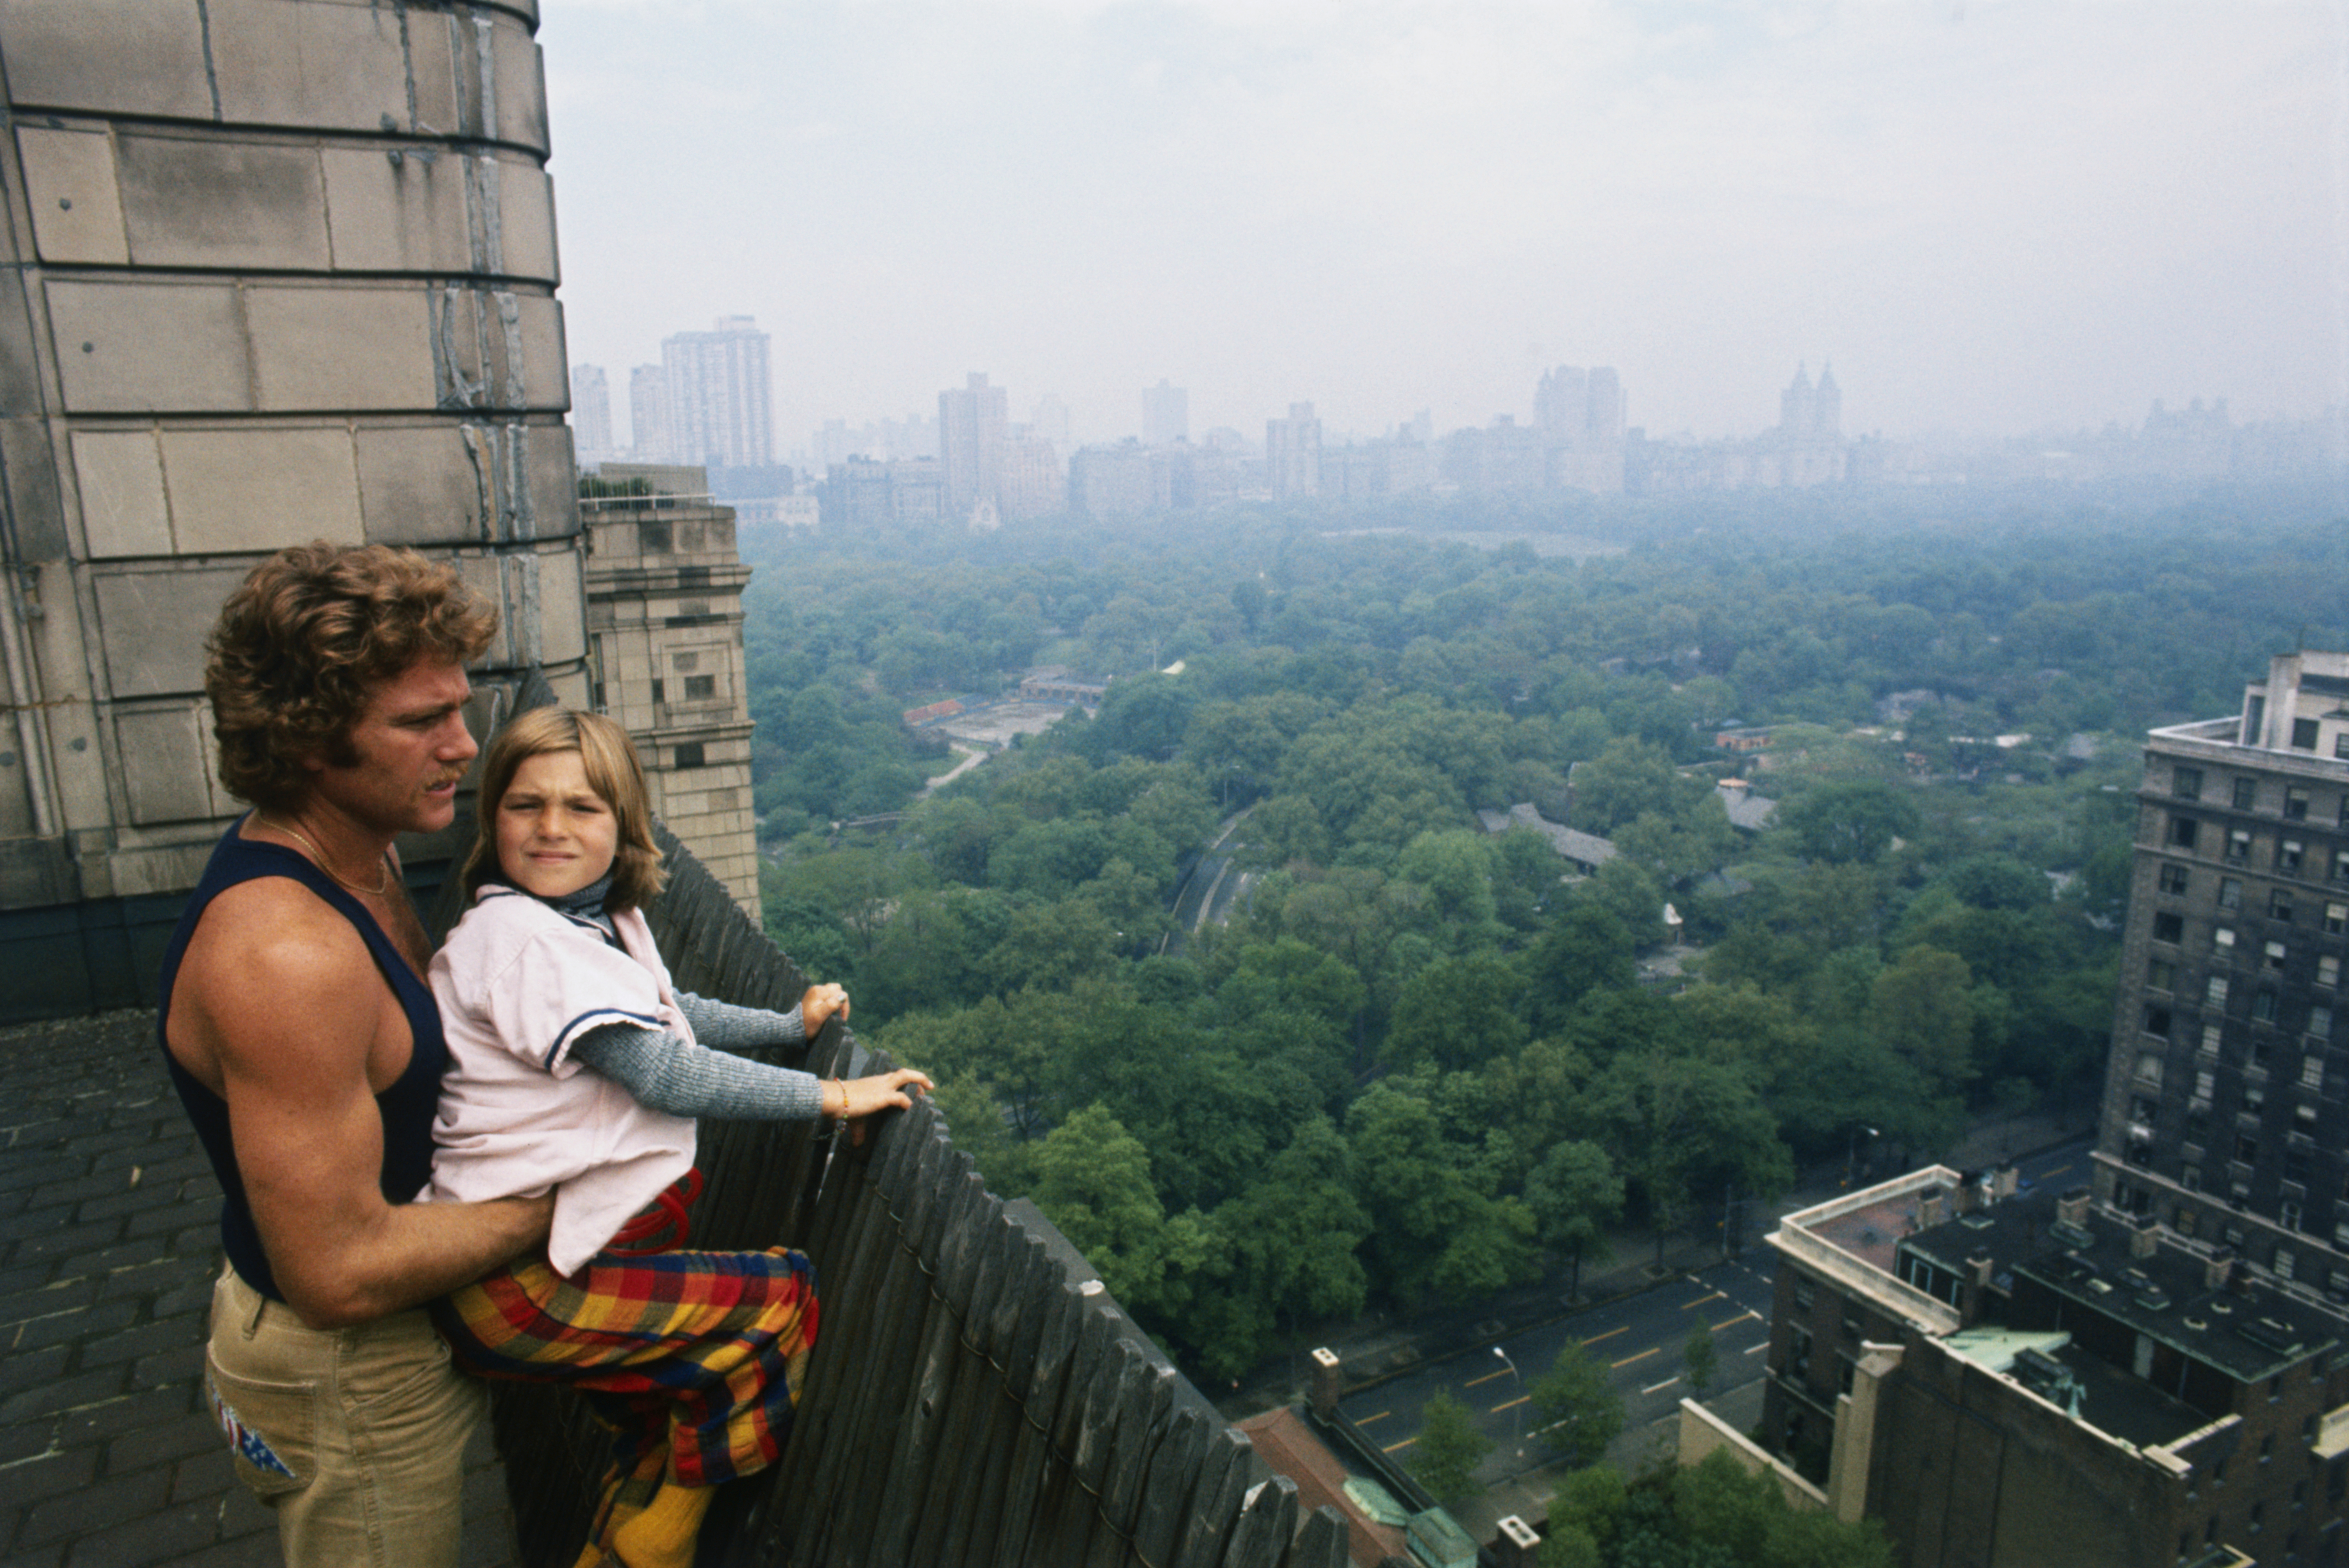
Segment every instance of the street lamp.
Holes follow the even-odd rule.
[[[1518,1459],[1523,1459],[1525,1453],[1523,1439],[1525,1390],[1521,1374],[1502,1347],[1496,1345],[1493,1348],[1493,1353],[1504,1365],[1514,1377],[1519,1397],[1512,1405],[1516,1413],[1516,1434]]]

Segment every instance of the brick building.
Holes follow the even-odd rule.
[[[1764,1435],[1845,1519],[1878,1519],[1910,1568],[2134,1568],[2155,1563],[2337,1563],[2349,1476],[2349,1325],[2324,1304],[2280,1291],[2223,1251],[2198,1251],[2150,1220],[2092,1205],[2088,1189],[2014,1198],[2010,1174],[1974,1179],[1935,1167],[1785,1218],[1772,1241],[1782,1256],[1764,1387]]]
[[[2254,1271],[2349,1303],[2348,1059],[2335,1043],[2335,1001],[2349,945],[2349,655],[2303,652],[2277,658],[2236,715],[2157,731],[2147,740],[2129,916],[2096,1157],[2096,1196],[2128,1213],[2150,1215],[2185,1240],[2231,1248]]]

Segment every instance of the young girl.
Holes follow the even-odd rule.
[[[673,1187],[692,1172],[696,1116],[854,1119],[909,1102],[907,1086],[931,1082],[912,1068],[844,1083],[760,1064],[708,1046],[796,1043],[849,1007],[838,985],[811,987],[791,1014],[733,1007],[675,991],[639,908],[663,883],[642,771],[625,731],[597,714],[544,708],[518,716],[492,743],[481,773],[479,836],[461,874],[472,905],[429,967],[451,1054],[438,1116],[430,1199],[461,1200],[555,1190],[555,1210],[545,1260],[513,1263],[435,1303],[434,1319],[460,1364],[482,1376],[566,1382],[583,1390],[597,1417],[620,1433],[585,1564],[618,1561],[632,1568],[687,1568],[715,1485],[770,1465],[779,1455],[818,1319],[812,1265],[798,1251],[637,1253],[613,1243],[634,1216],[684,1218]]]

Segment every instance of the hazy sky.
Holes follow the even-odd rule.
[[[1428,407],[1440,431],[1529,411],[1535,379],[1548,364],[1614,365],[1650,433],[1749,434],[1770,423],[1797,361],[1834,363],[1849,432],[2008,432],[2140,421],[2151,400],[2227,397],[2238,419],[2309,415],[2349,400],[2349,5],[2228,0],[1672,4],[1653,0],[543,0],[571,357],[607,368],[621,440],[627,367],[657,358],[660,337],[740,312],[772,334],[778,447],[800,447],[817,421],[936,412],[936,392],[980,369],[1009,389],[1014,421],[1050,390],[1071,406],[1080,440],[1137,433],[1140,389],[1164,376],[1190,389],[1192,432],[1230,423],[1261,440],[1263,420],[1309,399],[1331,431],[1373,435]]]

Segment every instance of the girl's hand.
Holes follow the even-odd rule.
[[[935,1088],[931,1078],[919,1069],[902,1068],[882,1075],[827,1084],[823,1090],[826,1114],[847,1122],[853,1143],[861,1145],[864,1133],[864,1117],[888,1108],[910,1108],[912,1093]]]
[[[843,988],[838,984],[826,983],[811,986],[804,993],[800,1003],[804,1037],[812,1041],[823,1027],[835,1013],[845,1023],[850,1012],[849,999]]]

